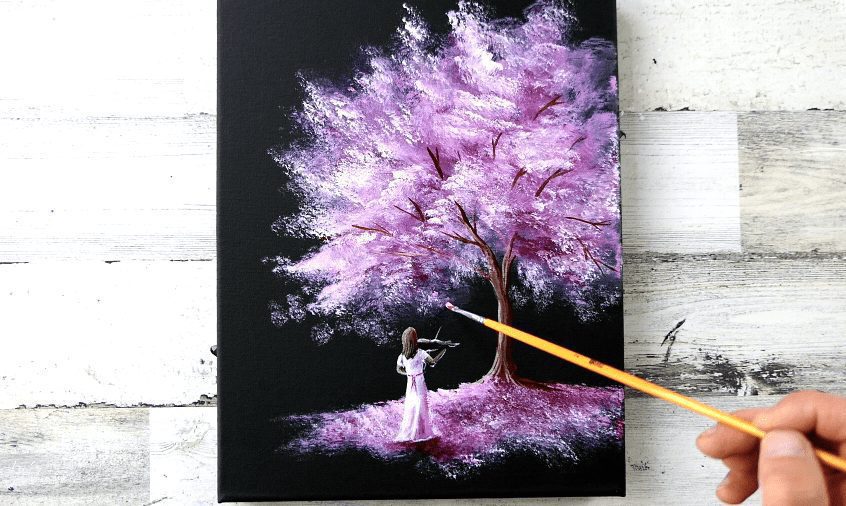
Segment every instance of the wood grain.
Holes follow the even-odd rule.
[[[617,3],[620,82],[620,96],[623,111],[638,111],[662,109],[725,110],[737,111],[764,110],[805,110],[811,108],[846,109],[846,93],[842,85],[842,69],[846,63],[846,48],[841,41],[841,35],[846,29],[846,8],[841,0],[720,0],[625,0]]]
[[[75,119],[59,118],[0,118],[0,164],[3,168],[4,182],[0,190],[0,262],[24,262],[68,259],[132,260],[163,259],[193,260],[213,258],[215,246],[215,116],[190,115],[185,117],[135,118],[116,117]]]
[[[16,118],[4,117],[0,101],[0,155],[5,183],[0,188],[0,206],[2,210],[97,209],[150,209],[213,205],[215,201],[215,167],[216,117],[208,114],[193,114],[170,117],[132,117]]]
[[[740,215],[738,191],[737,135],[736,117],[735,113],[632,113],[621,116],[621,129],[624,135],[621,141],[623,237],[624,250],[629,253],[649,251],[682,253],[740,251]]]
[[[40,409],[36,410],[0,410],[0,504],[142,504],[148,502],[150,439],[148,409],[73,409],[67,410]]]
[[[797,389],[828,389],[846,383],[846,348],[842,347],[846,328],[846,257],[839,255],[798,255],[779,257],[761,255],[729,256],[664,256],[626,257],[625,272],[625,300],[626,368],[670,388],[693,393],[726,393],[735,395],[778,394]],[[682,319],[682,324],[669,352],[661,343],[665,335]]]
[[[745,251],[816,251],[827,252],[846,251],[846,205],[843,200],[846,193],[846,112],[822,111],[796,112],[770,112],[741,114],[738,119],[740,158],[743,246]]]
[[[215,408],[201,408],[184,407],[180,408],[150,408],[149,418],[150,422],[150,503],[179,505],[202,504],[212,504],[216,502],[217,450],[217,413]]]

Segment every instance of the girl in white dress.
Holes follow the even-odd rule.
[[[425,350],[418,348],[418,343],[429,343],[448,346],[457,346],[457,344],[447,341],[430,340],[422,339],[418,340],[416,330],[410,326],[402,334],[403,351],[398,357],[396,367],[398,373],[407,376],[407,381],[403,417],[398,433],[394,440],[398,442],[419,442],[431,439],[436,436],[430,417],[427,395],[428,391],[423,374],[426,365],[434,366],[445,354],[446,348],[434,353],[434,357]]]

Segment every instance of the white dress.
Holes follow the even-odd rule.
[[[424,379],[423,372],[427,363],[431,358],[426,351],[419,349],[411,359],[400,354],[397,360],[397,367],[402,366],[406,372],[407,378],[407,384],[402,422],[395,441],[400,442],[414,442],[425,441],[436,436],[431,423],[427,395],[427,387]]]

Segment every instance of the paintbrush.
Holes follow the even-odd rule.
[[[569,362],[589,370],[625,385],[705,416],[725,425],[758,438],[763,438],[766,432],[747,421],[683,395],[558,345],[499,322],[461,309],[447,301],[446,307],[451,310],[494,330]],[[833,468],[846,472],[846,460],[824,450],[815,449],[815,453],[822,462]]]

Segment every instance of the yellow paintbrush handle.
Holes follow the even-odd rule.
[[[683,395],[575,352],[563,347],[494,320],[485,318],[480,322],[488,327],[550,354],[640,391],[667,401],[710,418],[718,422],[736,429],[758,438],[763,438],[767,433],[747,421]],[[846,472],[846,460],[826,451],[816,449],[815,453],[822,462],[834,468]]]

